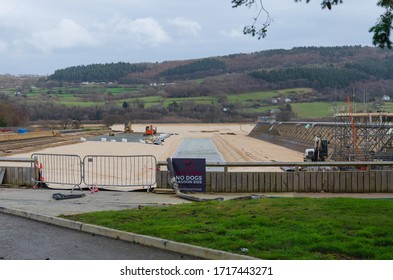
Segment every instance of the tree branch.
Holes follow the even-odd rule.
[[[379,0],[377,3],[378,6],[385,8],[385,12],[381,15],[375,25],[368,30],[373,33],[373,45],[377,46],[381,48],[387,48],[391,49],[393,46],[392,40],[390,39],[391,35],[391,31],[393,28],[393,0]],[[253,36],[257,35],[259,39],[266,37],[267,33],[267,29],[270,25],[272,21],[270,17],[269,12],[264,8],[262,0],[259,0],[260,6],[261,6],[257,15],[254,19],[253,25],[245,26],[242,33],[246,34],[250,34]],[[234,8],[241,6],[251,7],[258,4],[256,0],[231,0],[232,6]],[[322,0],[321,5],[322,9],[328,8],[330,11],[334,5],[342,4],[344,0]],[[257,25],[262,12],[266,13],[266,18],[265,22],[258,27]],[[296,2],[302,2],[302,0],[293,0]],[[308,3],[312,0],[305,0],[306,3]]]
[[[252,25],[245,26],[243,30],[243,33],[252,35],[253,37],[257,35],[258,39],[260,39],[266,37],[267,29],[270,25],[272,21],[272,20],[268,11],[264,8],[262,0],[259,0],[260,6],[260,7],[259,11],[257,15],[254,19],[254,21]],[[235,8],[244,5],[250,8],[254,5],[258,5],[257,4],[255,0],[232,0],[233,8]],[[260,25],[260,27],[257,26],[257,24],[262,13],[262,12],[266,14],[265,22]]]

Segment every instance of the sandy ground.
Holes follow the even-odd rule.
[[[175,152],[182,141],[187,138],[209,138],[212,140],[223,157],[226,162],[243,162],[272,161],[295,162],[302,161],[302,154],[298,152],[276,145],[249,137],[247,136],[254,126],[254,124],[159,124],[157,127],[158,133],[173,133],[175,134],[166,139],[163,145],[157,145],[136,143],[108,142],[94,142],[90,141],[64,146],[41,149],[38,146],[36,152],[54,154],[69,154],[78,155],[82,158],[87,155],[154,155],[158,161],[165,161],[168,157],[172,157]],[[143,132],[146,124],[133,124],[132,129],[136,132]],[[12,156],[14,157],[31,157],[31,153],[26,154],[18,154]],[[111,129],[118,130],[122,130],[124,125],[114,125]]]

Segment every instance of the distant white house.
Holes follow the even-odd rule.
[[[384,101],[390,101],[390,96],[386,95],[384,95],[381,100]]]

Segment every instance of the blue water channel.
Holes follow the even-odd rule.
[[[205,158],[207,162],[225,162],[222,156],[218,151],[216,147],[212,141],[208,138],[186,138],[182,142],[173,156],[173,158]],[[223,171],[223,168],[212,167],[208,167],[206,171]]]

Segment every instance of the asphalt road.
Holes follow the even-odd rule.
[[[180,254],[114,239],[85,233],[64,228],[6,214],[0,212],[0,259],[11,260],[44,260],[48,259],[55,260],[168,260],[197,259],[194,257]]]

